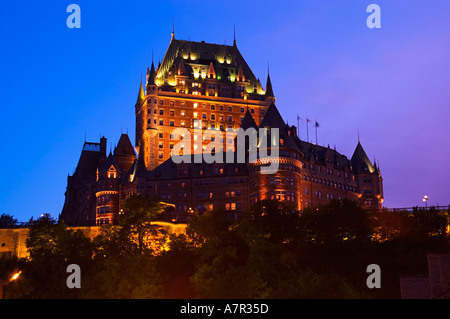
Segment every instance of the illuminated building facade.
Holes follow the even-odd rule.
[[[156,69],[153,62],[147,73],[145,85],[141,82],[135,107],[136,125],[135,148],[126,133],[122,135],[116,148],[106,156],[106,138],[102,138],[99,143],[85,143],[76,171],[68,180],[65,203],[60,217],[70,226],[97,225],[116,223],[124,199],[132,193],[139,193],[159,196],[163,202],[171,203],[179,216],[191,211],[203,212],[215,209],[222,209],[235,216],[258,201],[265,199],[276,199],[290,202],[300,211],[305,207],[328,203],[332,199],[349,198],[360,202],[363,207],[371,209],[380,209],[383,201],[382,179],[378,166],[372,165],[359,142],[351,159],[330,148],[303,141],[297,135],[297,127],[286,124],[275,105],[275,98],[269,74],[264,90],[237,48],[236,41],[231,46],[179,40],[172,35],[171,43],[162,61]],[[227,152],[235,151],[235,141],[229,141],[224,132],[236,132],[239,128],[246,129],[275,128],[279,130],[279,156],[272,160],[277,161],[278,169],[275,174],[262,174],[261,167],[267,164],[260,156],[256,161],[249,160],[248,153],[243,163],[225,161],[210,163],[204,161],[175,164],[171,157],[172,148],[184,141],[184,137],[173,134],[176,128],[205,131],[211,130],[224,133],[220,141],[224,158]],[[211,141],[202,139],[185,146],[182,151],[192,156],[203,151]]]

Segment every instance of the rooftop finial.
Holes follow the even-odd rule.
[[[235,23],[234,25],[234,36],[233,45],[236,46],[236,36]]]
[[[171,37],[173,40],[175,36],[174,27],[174,16],[173,18],[172,25],[172,30]]]

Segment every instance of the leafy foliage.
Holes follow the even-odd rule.
[[[9,269],[20,266],[23,271],[22,279],[10,287],[7,296],[27,298],[296,298],[399,298],[398,276],[407,273],[413,274],[426,271],[426,254],[430,252],[449,251],[450,247],[447,236],[448,213],[434,210],[407,212],[367,212],[350,200],[335,200],[326,205],[298,212],[286,202],[267,200],[258,202],[237,220],[230,218],[224,211],[218,210],[190,218],[185,233],[170,233],[165,228],[152,224],[166,208],[157,199],[135,194],[125,201],[124,213],[120,215],[119,225],[102,226],[99,235],[92,240],[47,215],[30,220],[29,236],[26,243],[30,253],[29,262],[0,259],[0,269]],[[383,289],[370,290],[365,286],[367,264],[378,263],[383,270]],[[73,263],[80,265],[82,272],[82,289],[68,289],[66,285],[66,266]]]

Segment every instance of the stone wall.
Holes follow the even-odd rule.
[[[29,230],[28,228],[11,228],[7,229],[0,229],[0,256],[5,256],[9,258],[15,257],[19,258],[28,258],[29,254],[26,245],[26,240],[28,236]],[[82,231],[85,236],[92,239],[99,235],[102,226],[84,226],[82,227],[67,227],[70,229]],[[152,222],[152,224],[157,224],[169,230],[167,231],[178,234],[184,233],[186,228],[186,224],[175,224],[167,222],[158,222]]]

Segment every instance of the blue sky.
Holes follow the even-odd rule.
[[[28,1],[0,0],[0,102],[2,113],[0,124],[2,143],[0,161],[2,181],[0,185],[0,213],[8,213],[23,221],[47,212],[57,217],[62,208],[67,177],[74,172],[86,134],[88,141],[98,142],[101,135],[108,137],[108,148],[118,142],[121,131],[128,132],[134,142],[134,111],[141,75],[151,63],[152,49],[156,63],[162,59],[169,44],[173,18],[175,18],[175,38],[232,45],[235,23],[238,48],[257,77],[265,84],[268,63],[278,107],[283,117],[294,125],[297,115],[319,121],[319,144],[333,147],[350,158],[356,145],[359,130],[362,144],[371,159],[379,160],[384,181],[385,206],[392,207],[422,205],[421,199],[426,193],[430,198],[430,204],[450,204],[450,192],[446,186],[450,178],[449,160],[450,134],[448,127],[450,120],[450,22],[448,18],[450,2],[437,0],[343,1],[335,0],[214,2],[210,1]],[[366,8],[372,2],[381,6],[382,29],[368,29]],[[81,29],[68,29],[66,8],[73,2],[81,7]],[[301,137],[306,138],[304,121],[301,125]]]

